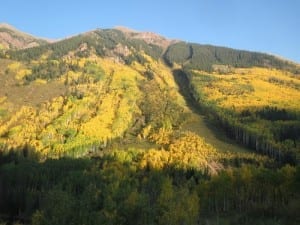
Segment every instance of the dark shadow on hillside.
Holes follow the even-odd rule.
[[[193,97],[190,91],[190,84],[187,75],[183,70],[179,69],[175,69],[174,71],[173,69],[173,75],[176,82],[179,88],[179,91],[180,93],[184,98],[188,107],[195,113],[197,113],[204,114],[200,112],[202,111],[201,110],[197,104],[196,100]]]
[[[231,144],[236,146],[236,147],[246,151],[250,150],[243,146],[232,139],[229,138],[224,131],[216,126],[213,122],[208,120],[205,113],[191,93],[191,89],[189,80],[188,76],[183,70],[179,69],[175,69],[174,71],[173,69],[173,75],[176,82],[179,88],[180,93],[184,98],[187,105],[192,112],[201,116],[203,116],[205,126],[212,132],[214,136],[218,141],[223,142],[227,144]],[[218,148],[218,147],[214,145],[217,143],[211,143],[210,141],[210,145],[211,144]]]
[[[205,224],[196,222],[209,220],[215,225],[214,216],[232,222],[229,224],[250,224],[246,221],[254,220],[252,224],[265,224],[260,222],[266,220],[274,223],[279,219],[283,221],[277,225],[288,224],[299,224],[292,221],[299,221],[298,209],[299,197],[295,198],[295,191],[291,188],[285,191],[292,194],[287,196],[287,201],[292,204],[282,203],[282,197],[277,195],[277,182],[261,183],[259,179],[274,176],[281,182],[295,182],[297,177],[293,175],[287,181],[281,173],[286,172],[290,175],[289,171],[284,170],[276,172],[259,168],[258,166],[246,167],[241,171],[238,167],[232,174],[232,169],[217,176],[212,181],[206,172],[194,169],[185,169],[168,163],[161,158],[163,167],[153,167],[151,163],[141,168],[142,159],[138,153],[132,152],[109,155],[102,157],[74,159],[70,158],[50,159],[42,162],[26,159],[7,161],[0,166],[0,221],[6,224],[85,224],[89,225],[102,224],[121,224],[125,225],[154,224],[178,224],[179,219],[184,224]],[[251,188],[251,193],[259,193],[262,198],[249,198],[246,192],[240,193],[240,189],[247,190]],[[241,179],[246,169],[246,175],[250,174],[249,179]],[[174,218],[173,222],[169,223],[170,217]],[[283,187],[290,187],[284,183]],[[233,223],[238,219],[240,223]],[[151,156],[148,160],[152,160]]]

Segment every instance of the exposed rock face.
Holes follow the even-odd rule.
[[[133,35],[133,38],[140,39],[144,40],[147,44],[152,44],[160,46],[164,48],[171,44],[172,42],[172,40],[169,40],[163,37],[151,32],[141,32]]]
[[[12,49],[10,48],[17,49],[21,49],[28,48],[32,47],[39,46],[39,43],[35,41],[33,40],[35,39],[30,40],[30,39],[13,36],[13,35],[7,32],[0,32],[0,44],[1,44],[3,48],[8,49]]]
[[[122,56],[126,56],[130,55],[131,51],[129,50],[127,46],[123,46],[123,45],[119,43],[114,50],[114,54],[115,53]]]
[[[166,48],[171,44],[178,42],[179,41],[175,40],[167,39],[155,33],[151,32],[140,32],[124,27],[116,27],[115,29],[122,31],[128,38],[140,39],[144,41],[148,44],[158,45],[159,46],[163,48]]]

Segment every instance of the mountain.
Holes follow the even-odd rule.
[[[37,38],[33,36],[26,33],[20,31],[10,25],[1,22],[0,27],[0,49],[22,49],[29,48],[42,45],[49,43],[50,42],[45,39]]]
[[[115,27],[116,30],[119,30],[124,33],[127,38],[133,39],[137,39],[145,41],[147,44],[151,44],[159,46],[163,48],[166,48],[171,44],[176,42],[176,40],[170,40],[155,33],[151,32],[141,32],[135,31],[125,27],[122,27],[118,26],[120,27]]]
[[[28,48],[11,47],[0,51],[0,202],[0,221],[9,224],[237,224],[298,224],[300,219],[298,214],[300,202],[299,184],[300,168],[300,94],[299,65],[267,54],[168,39],[152,32],[140,32],[122,27],[111,29],[97,29],[52,43],[42,42],[37,46]],[[39,39],[24,34],[6,26],[11,36],[25,37],[37,43]],[[0,37],[1,43],[8,40]]]
[[[183,116],[187,112],[198,110],[219,128],[223,130],[224,135],[251,149],[270,156],[281,163],[299,164],[299,158],[299,78],[300,65],[272,55],[209,45],[204,45],[168,39],[152,32],[140,32],[117,26],[115,29],[97,29],[52,43],[41,42],[39,46],[23,49],[11,49],[1,52],[1,83],[5,84],[1,90],[3,115],[1,132],[4,149],[19,148],[29,145],[45,158],[43,151],[47,152],[48,157],[57,157],[58,147],[63,155],[75,155],[79,157],[89,153],[90,149],[107,148],[120,138],[134,145],[143,137],[143,141],[157,144],[162,147],[167,147],[152,140],[159,132],[171,129],[172,134],[180,131],[179,127],[188,121]],[[57,119],[75,110],[81,112],[79,121],[62,129]],[[33,110],[36,119],[32,118],[34,130],[30,137],[18,137],[21,132],[31,133],[26,128],[28,121],[14,118],[20,114],[27,118],[27,111]],[[36,127],[43,119],[38,116],[40,111],[45,111],[53,104],[58,104],[57,112],[48,118],[47,123],[43,123]],[[2,29],[7,30],[23,40],[40,40],[16,30],[7,25],[2,25]],[[227,143],[213,139],[208,142],[219,149],[227,149]],[[44,140],[49,124],[55,127],[54,138]],[[268,90],[274,90],[292,97],[270,96]],[[206,136],[210,131],[206,130],[207,126],[199,120],[206,131],[199,136]],[[87,101],[92,110],[85,111],[84,101]],[[110,108],[110,116],[101,113],[107,111],[106,107]],[[73,110],[64,109],[70,103]],[[29,107],[23,114],[24,107]],[[103,121],[96,126],[96,121]],[[65,132],[75,133],[71,136]],[[17,126],[20,130],[14,132]],[[263,134],[260,129],[265,129]],[[97,127],[97,133],[93,126]],[[124,112],[127,116],[123,117]]]
[[[182,65],[191,69],[199,69],[207,71],[212,71],[214,65],[229,65],[235,67],[247,67],[256,66],[292,70],[297,73],[299,72],[299,65],[287,60],[271,55],[261,53],[238,50],[222,47],[189,43],[177,40],[169,40],[157,34],[149,32],[138,32],[122,27],[117,27],[114,29],[99,29],[85,33],[48,45],[38,48],[31,49],[27,51],[25,50],[17,53],[22,55],[16,57],[30,58],[37,57],[46,51],[49,50],[58,55],[52,57],[59,57],[63,55],[67,55],[69,51],[75,50],[81,44],[86,44],[89,49],[94,48],[99,56],[114,56],[118,55],[124,60],[128,60],[128,56],[133,57],[137,52],[141,50],[155,59],[161,58],[171,66],[174,63]],[[129,48],[134,49],[134,52],[130,52]]]

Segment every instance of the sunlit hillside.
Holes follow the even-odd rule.
[[[295,112],[295,111],[299,110],[300,100],[300,80],[298,76],[286,71],[264,68],[237,68],[225,74],[221,74],[217,72],[209,73],[202,71],[194,71],[197,75],[194,77],[195,83],[198,78],[202,82],[204,87],[202,90],[205,95],[209,96],[209,100],[216,102],[216,104],[223,108],[229,109],[233,109],[238,112],[241,112],[247,109],[259,110],[265,107],[275,107],[279,109],[284,109]],[[206,78],[211,80],[205,80]]]
[[[299,161],[300,140],[299,138],[300,128],[299,123],[300,113],[299,109],[300,103],[300,81],[298,76],[289,72],[275,69],[261,68],[238,68],[226,73],[215,72],[209,73],[202,71],[192,71],[189,75],[194,96],[201,106],[212,113],[211,117],[221,126],[227,130],[228,135],[230,135],[238,141],[256,150],[264,153],[281,160],[286,160],[290,163],[295,163]]]
[[[266,54],[174,41],[149,32],[142,33],[121,28],[115,29],[99,29],[53,43],[25,49],[0,49],[0,200],[0,224],[181,224],[298,224],[300,205],[299,181],[300,173],[300,90],[299,65]]]

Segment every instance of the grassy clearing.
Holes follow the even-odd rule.
[[[183,72],[179,70],[173,71],[174,78],[176,82],[179,87],[179,92],[182,97],[182,105],[186,110],[188,115],[186,120],[183,124],[182,129],[184,131],[190,131],[195,133],[204,138],[206,142],[210,144],[214,147],[219,151],[242,152],[248,152],[248,149],[241,146],[237,144],[233,141],[231,139],[227,138],[225,133],[218,129],[205,119],[205,116],[201,114],[197,107],[199,107],[193,98],[191,97],[190,92],[189,82],[186,77],[186,76]]]
[[[188,118],[182,127],[183,131],[190,131],[195,133],[204,138],[207,143],[212,145],[214,147],[219,151],[240,152],[248,152],[249,150],[243,146],[239,145],[235,142],[227,137],[226,136],[224,132],[214,126],[208,121],[205,118],[205,116],[191,112]]]
[[[56,81],[52,81],[45,84],[40,83],[36,82],[37,83],[31,83],[27,85],[21,85],[15,75],[19,70],[15,71],[11,69],[11,65],[16,64],[8,60],[1,60],[0,65],[0,82],[1,86],[0,91],[0,98],[6,97],[6,102],[10,107],[12,111],[19,109],[22,106],[36,106],[41,103],[48,101],[55,97],[65,94],[66,88],[64,84],[60,82]]]

